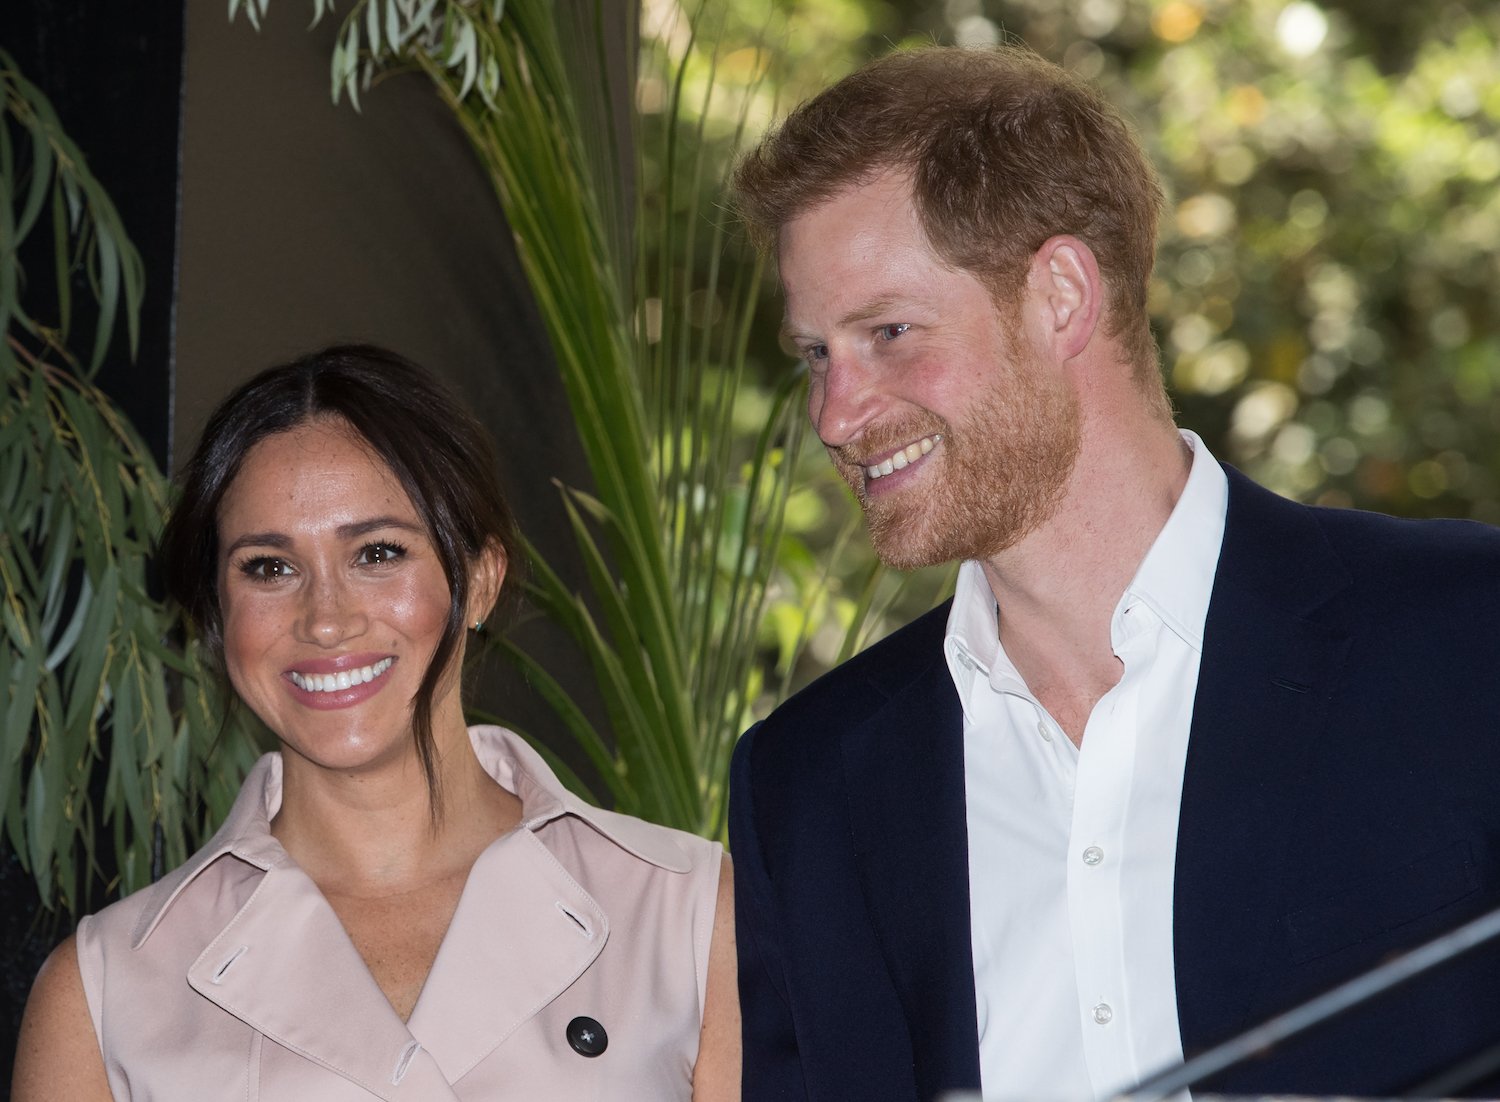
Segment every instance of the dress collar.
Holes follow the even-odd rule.
[[[542,758],[523,738],[511,731],[494,725],[469,727],[470,743],[482,767],[495,781],[522,801],[522,820],[518,828],[534,832],[548,823],[568,815],[580,820],[625,851],[666,871],[687,872],[693,865],[677,833],[633,817],[593,807],[567,790]],[[139,949],[186,887],[219,858],[229,854],[265,871],[294,862],[270,832],[270,822],[280,808],[282,796],[282,756],[278,751],[263,755],[248,774],[223,825],[203,847],[174,871],[144,890],[148,894],[132,936],[132,946]]]

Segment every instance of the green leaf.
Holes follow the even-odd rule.
[[[45,673],[40,648],[31,648],[24,651],[10,651],[5,655],[10,668],[5,681],[6,707],[4,718],[4,729],[0,731],[0,793],[5,791],[21,761],[35,727],[35,710],[38,685]]]
[[[400,22],[400,14],[396,0],[386,0],[385,9],[386,24],[385,31],[389,52],[393,54],[401,49],[405,41]]]
[[[52,188],[53,151],[50,143],[44,140],[38,141],[36,131],[32,130],[31,150],[32,160],[30,181],[28,186],[26,199],[12,231],[10,247],[18,249],[33,227]]]
[[[361,0],[365,10],[366,22],[365,36],[367,40],[369,53],[373,56],[378,56],[381,51],[381,24],[380,11],[377,3],[372,0]]]
[[[463,76],[457,95],[460,100],[466,97],[474,85],[478,71],[478,43],[473,23],[465,19],[463,27],[459,34],[455,50],[455,56],[463,61]]]
[[[52,202],[53,218],[54,268],[56,275],[56,286],[59,314],[59,330],[65,340],[70,328],[71,314],[71,278],[72,270],[69,226],[67,209],[64,204],[64,190],[61,179],[54,185]]]
[[[356,112],[361,110],[359,98],[359,75],[360,41],[358,24],[354,17],[358,12],[352,11],[347,23],[347,32],[345,40],[345,74],[344,87],[349,96],[350,102]]]
[[[86,576],[83,581],[81,591],[74,597],[72,615],[68,624],[48,655],[44,666],[49,672],[54,671],[61,662],[72,654],[83,632],[84,624],[90,610],[90,599],[92,595],[92,588]],[[51,631],[44,625],[44,638],[51,636]],[[63,606],[59,601],[56,606],[60,612]],[[90,650],[101,651],[104,648],[94,647]],[[64,543],[64,550],[69,550]]]
[[[41,892],[44,905],[51,905],[53,894],[52,877],[42,875],[51,870],[59,838],[58,827],[62,820],[65,780],[64,764],[60,755],[43,753],[31,770],[27,791],[26,823],[29,864]]]
[[[99,300],[99,315],[94,346],[90,361],[90,372],[97,370],[104,360],[113,332],[115,317],[119,302],[121,271],[119,253],[111,233],[96,230],[96,247],[100,277]]]

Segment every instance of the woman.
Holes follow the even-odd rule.
[[[32,992],[18,1044],[16,1102],[46,1099],[253,1099],[718,1100],[738,1097],[739,1033],[728,864],[717,844],[582,805],[517,736],[497,728],[465,729],[458,691],[466,628],[481,628],[519,551],[486,432],[419,368],[380,349],[345,346],[263,373],[234,393],[210,419],[162,541],[171,595],[188,610],[240,699],[276,734],[281,751],[260,759],[220,832],[180,870],[90,918],[47,961]]]

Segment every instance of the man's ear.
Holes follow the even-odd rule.
[[[467,625],[471,627],[488,619],[498,599],[508,567],[505,551],[497,541],[490,541],[470,563],[467,617]]]
[[[1040,310],[1041,334],[1061,360],[1072,359],[1086,348],[1094,334],[1103,311],[1105,292],[1094,253],[1083,241],[1071,235],[1057,235],[1047,240],[1034,254],[1028,274],[1028,289]]]

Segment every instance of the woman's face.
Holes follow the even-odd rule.
[[[249,450],[217,513],[220,554],[218,580],[227,670],[236,692],[293,753],[323,767],[346,771],[374,767],[413,753],[410,706],[444,628],[451,595],[440,562],[417,511],[393,473],[342,420],[323,417],[265,439]],[[456,660],[432,702],[435,733],[461,724]],[[475,570],[470,603],[484,612],[498,591],[498,576],[486,595],[486,572]]]

